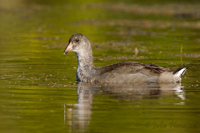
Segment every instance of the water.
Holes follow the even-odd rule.
[[[57,2],[53,1],[37,1],[15,0],[15,2],[0,0],[0,87],[0,132],[6,133],[10,132],[14,133],[33,132],[142,132],[200,132],[199,126],[200,110],[199,102],[200,98],[200,83],[199,59],[200,55],[199,24],[199,3],[186,2],[178,3],[171,1],[160,2],[155,0],[154,3],[147,3],[139,1],[127,1],[121,2],[105,1],[92,2],[88,1],[78,3],[61,1]],[[112,87],[98,85],[94,86],[82,84],[76,84],[76,76],[77,60],[74,52],[63,56],[63,52],[71,35],[78,32],[85,34],[91,40],[95,61],[95,65],[102,66],[122,61],[136,61],[144,63],[154,63],[158,65],[175,68],[181,66],[185,66],[189,68],[183,77],[182,81],[183,91],[178,92],[158,90],[156,87],[132,86],[125,86],[127,85]],[[134,51],[137,46],[139,53],[135,56]],[[169,86],[161,88],[175,88],[171,86]]]

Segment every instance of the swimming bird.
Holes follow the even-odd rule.
[[[78,60],[78,67],[76,73],[77,82],[78,81],[82,82],[95,83],[104,83],[119,84],[117,83],[124,84],[146,84],[157,83],[161,84],[174,83],[180,83],[182,75],[185,73],[186,69],[185,67],[180,67],[175,69],[158,66],[154,64],[145,64],[137,62],[121,62],[109,65],[102,67],[95,66],[93,63],[93,55],[90,41],[89,40],[85,35],[77,33],[77,34],[72,35],[69,39],[69,43],[64,51],[64,55],[65,54],[69,52],[75,52]]]

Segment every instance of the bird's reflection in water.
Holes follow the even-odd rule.
[[[90,123],[92,111],[93,97],[97,94],[103,93],[113,95],[117,97],[115,98],[122,99],[154,99],[162,97],[168,97],[173,95],[177,95],[175,96],[181,99],[180,103],[176,103],[174,104],[180,105],[184,104],[183,100],[185,99],[185,94],[183,90],[182,89],[181,84],[167,84],[159,85],[155,84],[147,85],[104,85],[95,84],[97,85],[92,84],[79,82],[78,84],[77,82],[77,91],[78,99],[77,104],[64,104],[64,119],[65,123],[69,125],[71,131],[83,131],[85,132]]]

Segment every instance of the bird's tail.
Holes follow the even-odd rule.
[[[188,68],[182,67],[175,69],[173,73],[174,76],[177,77],[181,78],[183,74],[184,74],[187,69]]]

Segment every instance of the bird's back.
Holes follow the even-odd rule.
[[[117,63],[103,67],[99,68],[97,68],[99,72],[97,76],[92,78],[94,82],[109,83],[122,83],[141,84],[145,83],[146,84],[158,82],[175,82],[173,77],[175,72],[181,70],[180,68],[174,70],[174,69],[167,68],[158,66],[154,64],[146,64],[135,62],[119,62],[121,63]]]

